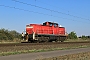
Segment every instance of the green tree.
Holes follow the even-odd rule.
[[[75,32],[73,31],[69,33],[68,36],[69,39],[77,39],[77,36]]]
[[[0,33],[0,40],[7,40],[8,39],[6,35],[2,33]]]
[[[0,40],[12,40],[16,38],[21,39],[21,34],[14,30],[10,31],[6,29],[2,28],[4,29],[0,29]]]
[[[8,30],[3,28],[4,29],[0,29],[0,40],[13,40],[13,36],[10,34]]]
[[[14,35],[14,39],[15,38],[21,39],[21,34],[14,30],[13,30],[9,32],[13,37]]]

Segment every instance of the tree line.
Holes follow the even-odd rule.
[[[14,30],[8,31],[10,30],[6,29],[2,28],[1,30],[0,28],[0,40],[13,40],[16,39],[14,38],[21,39],[21,34]]]
[[[0,40],[13,40],[17,38],[18,39],[23,39],[20,37],[22,37],[21,33],[18,32],[14,30],[8,31],[10,30],[6,29],[2,28],[4,29],[0,29]],[[89,38],[90,40],[90,36],[87,36],[83,35],[79,37],[77,37],[77,34],[73,31],[68,34],[68,39],[78,39],[79,38],[84,39],[84,40]]]
[[[77,37],[77,34],[73,31],[68,34],[68,39],[76,39],[80,38],[84,40],[89,39],[90,39],[90,36],[87,36],[83,35],[79,37]]]

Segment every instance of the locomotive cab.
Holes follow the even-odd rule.
[[[50,22],[46,22],[42,24],[45,26],[51,26],[58,27],[58,23]]]

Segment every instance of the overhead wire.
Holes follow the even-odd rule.
[[[8,6],[4,5],[0,5],[1,6],[11,8],[21,10],[31,12],[40,14],[47,15],[49,14],[47,14],[41,13],[32,11],[19,8],[15,7]]]
[[[68,11],[68,12],[70,11],[63,8],[58,7],[54,5],[49,4],[44,2],[38,1],[40,0],[35,0],[35,2],[39,2],[44,4],[47,5],[58,8],[62,10]]]
[[[47,14],[39,12],[32,11],[24,9],[19,8],[12,6],[14,7],[4,5],[0,5],[1,6],[14,9],[25,11],[35,13],[45,15],[55,17],[65,19],[69,20],[76,21],[76,20],[66,18],[58,16],[53,15],[51,14]],[[89,22],[88,24],[90,24]],[[80,22],[80,21],[79,20],[79,22]],[[83,22],[82,21],[82,23],[83,23]],[[85,22],[84,21],[84,23],[85,23]]]
[[[28,10],[15,7],[8,6],[4,5],[0,5],[1,6],[11,8],[21,10],[29,12],[33,12],[34,13],[46,15],[55,17],[64,19],[68,19],[68,18],[61,17],[50,14],[49,14],[38,12]],[[69,20],[70,20],[71,19],[69,19]]]
[[[78,18],[90,21],[90,19],[88,19],[76,16],[72,15],[68,13],[69,14],[61,12],[50,9],[42,7],[35,5],[28,3],[30,4],[20,1],[16,0],[12,0],[12,1],[24,4],[35,7],[46,10],[58,13],[66,15],[71,16],[75,18]],[[37,0],[35,0],[35,1],[36,1]]]
[[[70,12],[71,11],[58,7],[53,5],[43,2],[42,2],[38,0],[35,1],[37,1],[44,4],[49,5],[53,7],[56,7],[63,10]],[[88,19],[80,17],[72,15],[68,13],[65,14],[78,18],[85,19],[90,21],[90,19],[86,18]]]

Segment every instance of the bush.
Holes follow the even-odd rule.
[[[88,37],[84,35],[83,34],[81,38],[84,40],[88,39]]]
[[[77,36],[75,32],[73,31],[69,33],[68,36],[69,39],[77,39]]]

